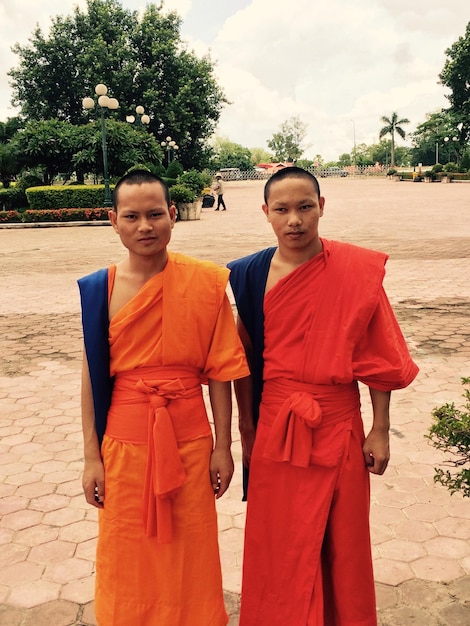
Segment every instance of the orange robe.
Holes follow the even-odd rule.
[[[228,270],[170,252],[166,268],[148,281],[134,298],[111,319],[109,329],[111,374],[115,379],[102,450],[105,472],[105,502],[99,516],[99,535],[97,553],[95,609],[99,626],[224,626],[228,620],[224,605],[217,535],[217,522],[214,497],[209,474],[209,464],[213,441],[200,384],[210,379],[226,381],[246,376],[248,371],[225,290]],[[111,295],[115,272],[114,266],[109,269],[109,291]]]
[[[369,478],[362,451],[364,437],[357,380],[384,391],[404,387],[413,380],[417,372],[382,286],[386,255],[322,239],[323,252],[282,279],[266,295],[264,301],[264,384],[255,444],[250,467],[244,559],[240,626],[377,626],[369,528]]]

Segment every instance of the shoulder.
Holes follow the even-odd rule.
[[[179,280],[186,282],[196,288],[203,289],[205,284],[208,288],[217,286],[224,290],[228,281],[229,276],[229,272],[227,268],[220,266],[211,261],[201,260],[188,256],[179,253],[169,252],[169,271],[176,274]]]
[[[367,248],[344,242],[341,242],[333,240],[322,240],[326,251],[333,257],[341,257],[346,258],[355,263],[362,263],[375,264],[384,266],[389,256],[383,252]]]
[[[211,261],[197,259],[180,253],[170,252],[169,255],[169,262],[182,271],[197,271],[209,274],[220,275],[227,275],[227,271],[226,268],[222,267]]]
[[[226,265],[231,271],[247,270],[258,267],[270,262],[276,250],[276,247],[271,247],[230,262]]]
[[[99,270],[80,278],[77,282],[81,288],[83,287],[87,288],[88,287],[98,286],[107,283],[109,268],[103,268]]]

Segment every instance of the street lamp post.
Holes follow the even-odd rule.
[[[138,117],[137,118],[138,124],[142,126],[150,124],[150,118],[145,112],[145,108],[141,105],[137,105],[135,109],[136,113]],[[134,123],[136,121],[136,117],[133,114],[126,116],[126,121],[130,123]]]
[[[447,136],[444,139],[445,142],[448,147],[447,158],[448,158],[448,162],[450,162],[451,153],[451,149],[450,147],[452,144],[448,142],[451,140],[456,143],[458,141],[458,137],[455,136],[451,138]]]
[[[173,139],[169,136],[167,136],[165,141],[162,141],[160,145],[161,145],[163,149],[166,149],[167,153],[167,166],[168,168],[170,164],[174,157],[175,151],[176,151],[180,148],[179,147]]]
[[[115,98],[110,98],[107,94],[108,90],[106,85],[99,83],[95,88],[95,93],[98,97],[98,103],[101,119],[102,141],[103,164],[104,178],[104,207],[111,207],[113,205],[109,182],[109,174],[107,152],[107,143],[105,117],[105,110],[116,110],[119,106],[119,101]],[[91,97],[85,97],[82,101],[83,108],[87,110],[93,109],[95,105],[95,100]]]
[[[350,120],[353,126],[353,154],[354,172],[354,176],[356,172],[356,138],[355,123],[353,119]]]

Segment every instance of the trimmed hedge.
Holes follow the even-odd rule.
[[[4,212],[10,210],[27,206],[27,200],[24,191],[15,187],[11,187],[7,189],[0,189],[0,210]]]
[[[108,208],[70,208],[69,209],[47,210],[49,209],[35,210],[26,210],[21,213],[17,211],[0,211],[0,223],[26,223],[49,222],[71,222],[94,221],[108,221]]]
[[[33,210],[76,208],[102,208],[104,203],[104,185],[82,185],[62,186],[50,186],[32,187],[27,189],[26,194],[29,206]],[[115,187],[111,185],[111,190]]]

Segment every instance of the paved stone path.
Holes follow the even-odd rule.
[[[321,225],[322,235],[380,249],[391,255],[387,267],[386,287],[421,372],[412,387],[394,394],[392,409],[392,461],[384,477],[373,477],[371,519],[380,624],[384,626],[468,626],[470,622],[470,501],[433,483],[434,467],[446,459],[425,440],[433,408],[446,402],[462,402],[461,376],[470,376],[470,184],[421,184],[348,178],[321,181],[327,203]],[[0,229],[0,626],[62,626],[95,625],[93,610],[94,554],[97,528],[95,511],[85,504],[80,485],[82,457],[79,411],[79,381],[81,342],[77,278],[122,257],[123,251],[113,231],[107,226]],[[227,183],[227,213],[204,209],[201,221],[177,223],[171,248],[202,258],[209,258],[221,264],[274,242],[261,210],[262,182]],[[240,500],[240,445],[235,423],[233,430],[236,473],[228,494],[218,502],[221,553],[230,626],[237,625],[245,505]],[[365,422],[371,421],[365,396]]]

